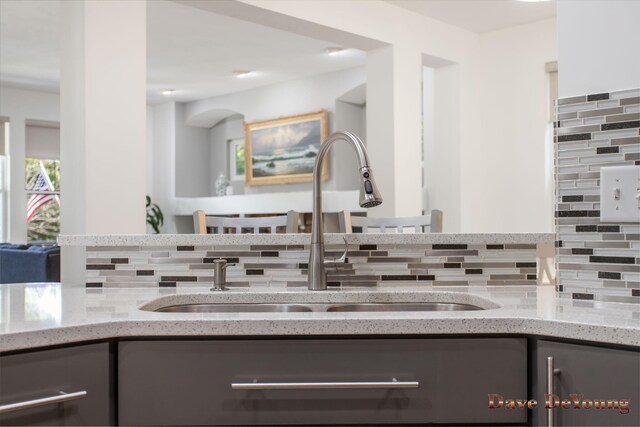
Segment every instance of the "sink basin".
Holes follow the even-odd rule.
[[[199,313],[258,313],[273,312],[277,313],[290,312],[310,312],[314,310],[308,305],[296,304],[222,304],[186,304],[163,307],[154,311],[159,312],[176,312]]]
[[[468,311],[483,310],[483,308],[474,305],[457,303],[444,303],[439,302],[435,303],[368,303],[350,304],[332,305],[327,308],[326,312],[403,312],[426,311]]]
[[[457,303],[429,302],[431,303],[365,303],[343,304],[297,304],[291,303],[271,304],[213,303],[185,304],[162,307],[155,310],[157,312],[190,313],[276,313],[299,312],[405,312],[428,311],[466,311],[483,310],[483,308],[474,305]]]

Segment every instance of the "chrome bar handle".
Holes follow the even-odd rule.
[[[547,357],[547,394],[551,396],[555,393],[555,376],[560,374],[560,370],[554,368],[554,357]],[[553,408],[549,408],[547,411],[547,423],[548,427],[555,427],[555,414]]]
[[[59,392],[61,394],[37,399],[2,405],[0,407],[0,414],[23,410],[46,405],[57,404],[73,400],[81,399],[87,397],[87,391],[78,391],[80,392],[67,393]]]
[[[306,389],[310,390],[321,389],[396,389],[419,388],[419,381],[399,381],[395,380],[390,381],[350,382],[262,382],[240,383],[232,383],[231,388],[235,390],[295,390]]]

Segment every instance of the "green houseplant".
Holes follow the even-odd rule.
[[[164,217],[162,211],[158,205],[152,202],[151,198],[147,194],[146,199],[146,221],[153,229],[155,234],[160,234],[160,228],[164,223]]]

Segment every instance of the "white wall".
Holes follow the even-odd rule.
[[[423,209],[427,211],[438,209],[443,211],[443,231],[448,232],[455,232],[460,230],[461,208],[460,149],[461,127],[461,110],[460,65],[455,64],[433,69],[423,69],[424,167],[424,193]]]
[[[10,118],[13,116],[25,117],[26,119],[59,122],[60,118],[59,111],[59,95],[54,93],[23,89],[6,86],[0,86],[0,116],[4,116]]]
[[[176,225],[172,213],[173,202],[175,198],[176,174],[175,146],[176,142],[175,120],[176,116],[176,105],[173,101],[147,108],[152,112],[147,117],[152,117],[151,130],[153,138],[151,154],[152,160],[151,181],[147,187],[147,192],[155,203],[162,209],[165,218],[164,225],[160,230],[164,233],[176,233]]]
[[[396,142],[394,132],[397,126],[394,122],[394,115],[395,105],[392,101],[394,97],[393,47],[386,47],[368,52],[367,59],[367,127],[367,133],[370,139],[368,149],[371,164],[379,191],[383,198],[383,204],[374,210],[368,211],[367,215],[378,213],[382,216],[399,216],[394,214],[397,196],[395,192],[395,175],[400,172],[394,169],[396,151],[394,146]]]
[[[640,2],[628,0],[598,0],[586,1],[564,0],[557,2],[559,82],[559,97],[566,97],[606,92],[640,87],[640,27],[638,23],[640,16]]]
[[[154,141],[155,137],[154,132],[154,110],[151,106],[147,106],[146,117],[146,182],[147,184],[146,189],[147,195],[152,195],[154,186],[153,179],[153,160],[154,156],[153,149]]]
[[[435,136],[435,69],[430,67],[423,67],[422,84],[422,111],[423,115],[422,119],[423,129],[423,185],[422,208],[425,213],[431,210],[429,196],[434,190],[435,178],[432,166],[434,162]]]
[[[175,197],[201,197],[210,196],[210,183],[212,178],[210,171],[210,152],[209,129],[202,128],[186,125],[186,118],[187,105],[182,103],[175,103],[175,152],[176,172]]]
[[[461,230],[477,232],[503,231],[508,232],[549,232],[553,231],[552,182],[548,178],[552,172],[546,168],[551,151],[545,146],[550,143],[547,137],[548,112],[546,63],[557,60],[556,40],[556,21],[552,19],[481,34],[475,47],[473,60],[466,70],[468,86],[462,89],[465,93],[465,117],[460,155],[461,199]]]
[[[335,189],[340,191],[349,190],[359,190],[360,180],[359,168],[355,167],[355,154],[353,148],[347,144],[338,142],[333,146],[331,155],[332,159],[333,173]],[[366,104],[346,102],[337,100],[335,104],[335,111],[334,130],[346,131],[351,132],[361,138],[365,144],[367,144],[366,125]]]

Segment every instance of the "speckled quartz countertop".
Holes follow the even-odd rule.
[[[87,289],[56,284],[0,285],[0,351],[9,351],[108,338],[129,337],[230,336],[386,335],[477,334],[522,334],[582,340],[605,343],[640,346],[640,305],[559,299],[551,286],[513,286],[458,288],[439,288],[435,291],[406,287],[380,288],[376,290],[350,289],[310,292],[303,288],[260,288],[215,292],[186,288]],[[429,301],[463,302],[478,305],[488,309],[479,311],[441,312],[329,313],[321,312],[277,313],[165,313],[141,310],[141,305],[150,310],[160,307],[189,302],[248,303],[292,302],[307,303],[376,302],[425,302]]]
[[[280,244],[293,245],[308,244],[310,240],[310,234],[261,234],[257,235],[245,234],[240,235],[232,234],[222,235],[164,234],[162,235],[75,235],[59,236],[58,243],[62,246],[153,246],[176,245],[237,245]],[[525,244],[547,243],[555,241],[555,234],[551,233],[433,233],[411,234],[335,234],[327,233],[324,241],[329,244],[342,244],[344,235],[348,238],[349,243],[354,244],[451,244],[459,243],[476,244],[498,244],[502,243]]]

